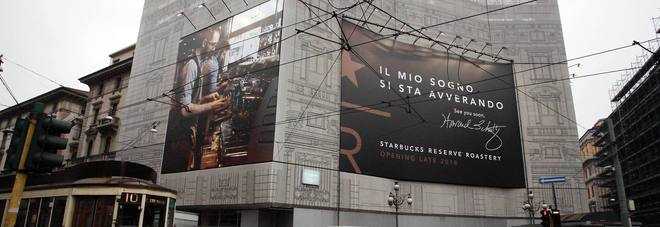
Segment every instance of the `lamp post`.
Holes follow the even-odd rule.
[[[413,204],[413,199],[410,193],[408,193],[405,197],[405,198],[401,195],[400,194],[400,186],[398,182],[395,182],[393,188],[395,193],[391,192],[390,192],[387,199],[388,205],[395,208],[396,222],[396,226],[398,227],[398,214],[399,210],[403,205],[405,202],[409,207]]]
[[[532,191],[530,190],[527,195],[527,201],[523,202],[522,209],[528,213],[530,221],[530,224],[535,224],[535,213],[539,211],[541,207],[547,207],[547,204],[543,201],[539,201],[535,206],[534,199],[534,195]]]

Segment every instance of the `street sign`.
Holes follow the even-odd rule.
[[[539,180],[540,183],[543,184],[555,183],[564,182],[566,181],[566,178],[563,176],[543,176],[545,177],[540,177]]]

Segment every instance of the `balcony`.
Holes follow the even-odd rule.
[[[114,116],[106,116],[99,120],[96,126],[100,133],[105,134],[116,133],[118,129],[120,120],[118,117]]]
[[[113,116],[106,116],[94,122],[89,127],[86,131],[86,134],[92,136],[90,135],[95,135],[96,133],[107,134],[112,134],[116,133],[119,127],[120,121],[119,117]]]
[[[111,153],[106,153],[77,158],[71,159],[67,162],[66,166],[71,166],[82,163],[86,162],[99,161],[115,160],[116,155],[117,154],[113,152]]]

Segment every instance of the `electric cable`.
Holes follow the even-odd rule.
[[[262,48],[260,48],[256,51],[250,54],[248,54],[233,62],[234,64],[238,64],[241,60],[252,55],[253,54],[257,53],[262,50],[269,48],[277,44],[279,45],[280,44],[289,39],[294,37],[303,32],[313,28],[319,25],[319,24],[336,17],[336,14],[332,13],[334,14],[330,17],[326,19],[319,21],[313,25],[302,30],[299,30],[295,33],[287,37],[281,38],[280,40],[273,43]],[[184,87],[193,82],[191,80],[190,82],[184,83],[184,84],[177,87],[172,88],[168,93],[174,92],[176,90]],[[218,69],[213,70],[204,75],[200,76],[200,79],[213,73],[217,72],[222,68],[218,68]],[[357,3],[352,6],[354,7],[362,3]],[[222,81],[218,81],[214,83],[219,83]],[[341,11],[340,14],[344,12],[346,11]],[[194,89],[197,87],[194,87],[190,89]],[[281,45],[280,47],[277,48],[281,48]],[[280,32],[282,31],[281,29]]]
[[[572,77],[560,78],[558,79],[545,81],[519,85],[508,87],[494,89],[474,92],[470,94],[482,94],[486,93],[519,88],[538,85],[558,82],[576,79],[586,78],[620,72],[636,69],[638,68],[623,68],[625,69],[620,69],[601,72]],[[334,116],[347,114],[360,112],[364,109],[375,108],[375,107],[384,106],[381,108],[399,107],[409,105],[406,103],[396,104],[392,104],[392,101],[397,101],[400,99],[396,98],[389,101],[380,101],[382,102],[361,106],[356,108],[352,108],[351,110],[338,113],[338,111],[332,111],[309,116],[302,120],[309,119],[314,119]],[[411,102],[411,104],[418,104],[430,102],[437,101],[437,99],[425,99],[420,101]],[[273,123],[276,125],[281,124],[286,124],[291,123],[297,121],[296,119],[291,119]],[[423,93],[422,95],[416,96],[411,97],[410,99],[422,97],[431,93]],[[443,90],[439,90],[438,92]]]
[[[4,78],[3,75],[0,75],[0,80],[5,88],[8,92],[16,104],[20,104],[19,103],[16,98],[13,92],[13,91],[7,83]]]
[[[568,62],[596,56],[627,48],[633,45],[627,45],[625,46],[617,47],[577,57],[569,59],[551,63],[518,71],[515,73],[520,73],[534,70],[543,68]],[[282,65],[286,65],[292,63],[309,59],[316,57],[338,51],[341,49],[337,49],[324,52],[314,55],[299,59],[293,60],[289,62],[285,62],[273,67],[278,67]],[[119,107],[118,110],[135,106],[149,102],[146,100],[141,100],[136,102]],[[384,102],[367,105],[365,107],[381,105],[384,103],[387,103],[387,101],[382,101]],[[491,80],[495,78],[486,79],[467,84],[468,85]],[[511,75],[510,73],[497,76],[502,77]],[[87,116],[83,116],[83,120],[84,119],[92,117],[92,115]],[[413,99],[418,98],[418,96],[414,96],[410,98]],[[328,112],[331,113],[335,113],[339,111]],[[265,69],[257,70],[255,71],[260,71]],[[101,114],[109,111],[106,111],[99,114]],[[253,71],[248,73],[254,73]],[[388,101],[394,101],[393,99]],[[327,112],[323,114],[329,114]],[[301,119],[305,121],[305,118]]]
[[[526,92],[516,88],[517,91],[525,95],[529,98],[542,105],[546,108],[552,111],[575,124],[587,130],[587,128],[578,123],[576,120],[570,118],[564,114],[555,109],[540,101],[536,98],[530,95]],[[370,2],[369,4],[377,8],[382,12],[402,23],[403,25],[408,27],[414,31],[417,31],[420,35],[425,36],[427,39],[434,40],[422,32],[423,29],[417,29],[407,23],[374,5]],[[493,78],[500,80],[506,84],[507,82],[503,81],[500,77],[496,76],[491,72],[485,69],[479,65],[475,63],[461,54],[460,53],[459,57],[485,72]],[[445,45],[440,43],[436,39],[435,42],[441,45]],[[533,0],[524,3],[529,3],[537,0]],[[457,56],[459,54],[453,53]],[[636,45],[634,42],[632,45]],[[502,8],[507,8],[506,6]],[[449,47],[447,47],[449,51]]]
[[[353,8],[349,6],[347,7],[337,7],[330,1],[332,0],[327,0],[329,6],[333,7],[336,10],[344,10],[348,8]]]
[[[316,97],[322,86],[325,82],[330,74],[330,73],[334,68],[334,66],[338,60],[341,56],[341,54],[337,54],[337,56],[328,69],[325,74],[323,78],[313,93],[312,97],[309,100],[306,104],[299,116],[299,118],[302,118],[308,109],[310,105]]]
[[[580,59],[584,58],[598,55],[610,52],[629,47],[630,45],[626,46],[607,50],[596,53],[594,53],[587,55],[571,59],[563,60],[565,61],[556,62],[537,67],[532,68],[518,72],[528,71],[532,70],[549,66],[549,65],[560,64],[564,62]],[[144,99],[143,101],[139,101],[135,103],[129,104],[125,106],[121,106],[123,107],[121,109],[134,106],[145,103]],[[309,57],[314,57],[329,53],[335,51],[330,51],[328,52],[319,54],[315,56],[311,56]],[[381,39],[377,39],[376,41],[380,40]],[[649,41],[645,41],[643,42],[647,42]],[[289,63],[285,63],[283,64],[287,64]],[[88,116],[86,117],[90,117],[92,116]],[[312,19],[314,18],[309,18]],[[305,59],[300,59],[303,60]]]
[[[188,60],[189,59],[183,59],[179,60],[156,67],[139,73],[131,74],[129,77],[125,78],[129,80],[135,78],[166,68],[166,67],[175,66],[176,64],[184,62]],[[314,20],[316,18],[307,18],[307,19],[277,28],[271,32],[278,30],[282,31],[281,30],[304,23]],[[241,42],[249,40],[260,36],[262,34],[258,34],[253,36],[247,37],[241,40],[235,42]],[[101,93],[100,96],[113,93],[115,91],[108,91],[110,92]],[[206,51],[201,53],[201,55],[209,54],[209,53],[214,51]],[[228,47],[232,44],[228,44],[221,47],[219,47],[219,49],[227,47]],[[265,48],[259,48],[261,49],[259,50],[263,49]],[[325,15],[320,15],[323,16],[327,16]]]
[[[506,87],[474,92],[473,94],[484,94],[498,91],[507,90],[550,83],[554,83],[564,81],[592,77],[621,72],[628,70],[638,69],[640,67],[634,67],[632,68],[626,68],[593,73],[579,76],[562,78],[558,79],[526,84],[518,85],[511,87]],[[297,122],[300,120],[310,120],[335,116],[359,113],[363,111],[351,108],[351,110],[338,113],[335,111],[317,114],[308,116],[301,119],[296,118],[272,123],[266,126],[285,124]],[[417,126],[424,123],[429,123],[433,124],[434,122],[429,121],[425,122],[420,121],[406,126],[404,128],[409,128]],[[439,99],[424,99],[426,100],[420,100],[410,104],[418,104],[437,101]],[[386,108],[399,107],[407,105],[408,104],[403,103],[401,104],[393,104],[385,105],[382,110]],[[302,145],[312,145],[308,144],[296,143],[286,141],[286,142],[279,141],[279,143],[284,143]],[[148,144],[143,146],[152,146],[165,144],[165,142],[157,142],[159,143]],[[169,142],[179,142],[188,138],[184,138],[180,140],[168,141]],[[382,102],[377,105],[384,105]],[[254,127],[250,129],[259,128],[260,127]],[[390,134],[394,133],[392,129]],[[388,134],[382,134],[381,137]],[[534,141],[526,141],[530,143]],[[366,108],[364,106],[359,108]],[[394,100],[399,100],[398,98]]]
[[[67,87],[62,84],[49,77],[42,74],[24,65],[5,57],[6,60],[11,63],[33,74],[41,78],[48,80],[48,81],[61,87]]]

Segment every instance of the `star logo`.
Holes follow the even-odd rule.
[[[342,76],[347,77],[349,81],[350,81],[356,86],[354,87],[358,87],[358,84],[356,72],[361,69],[365,67],[366,66],[357,62],[353,61],[351,57],[352,55],[353,54],[348,51],[344,50],[342,50]]]

